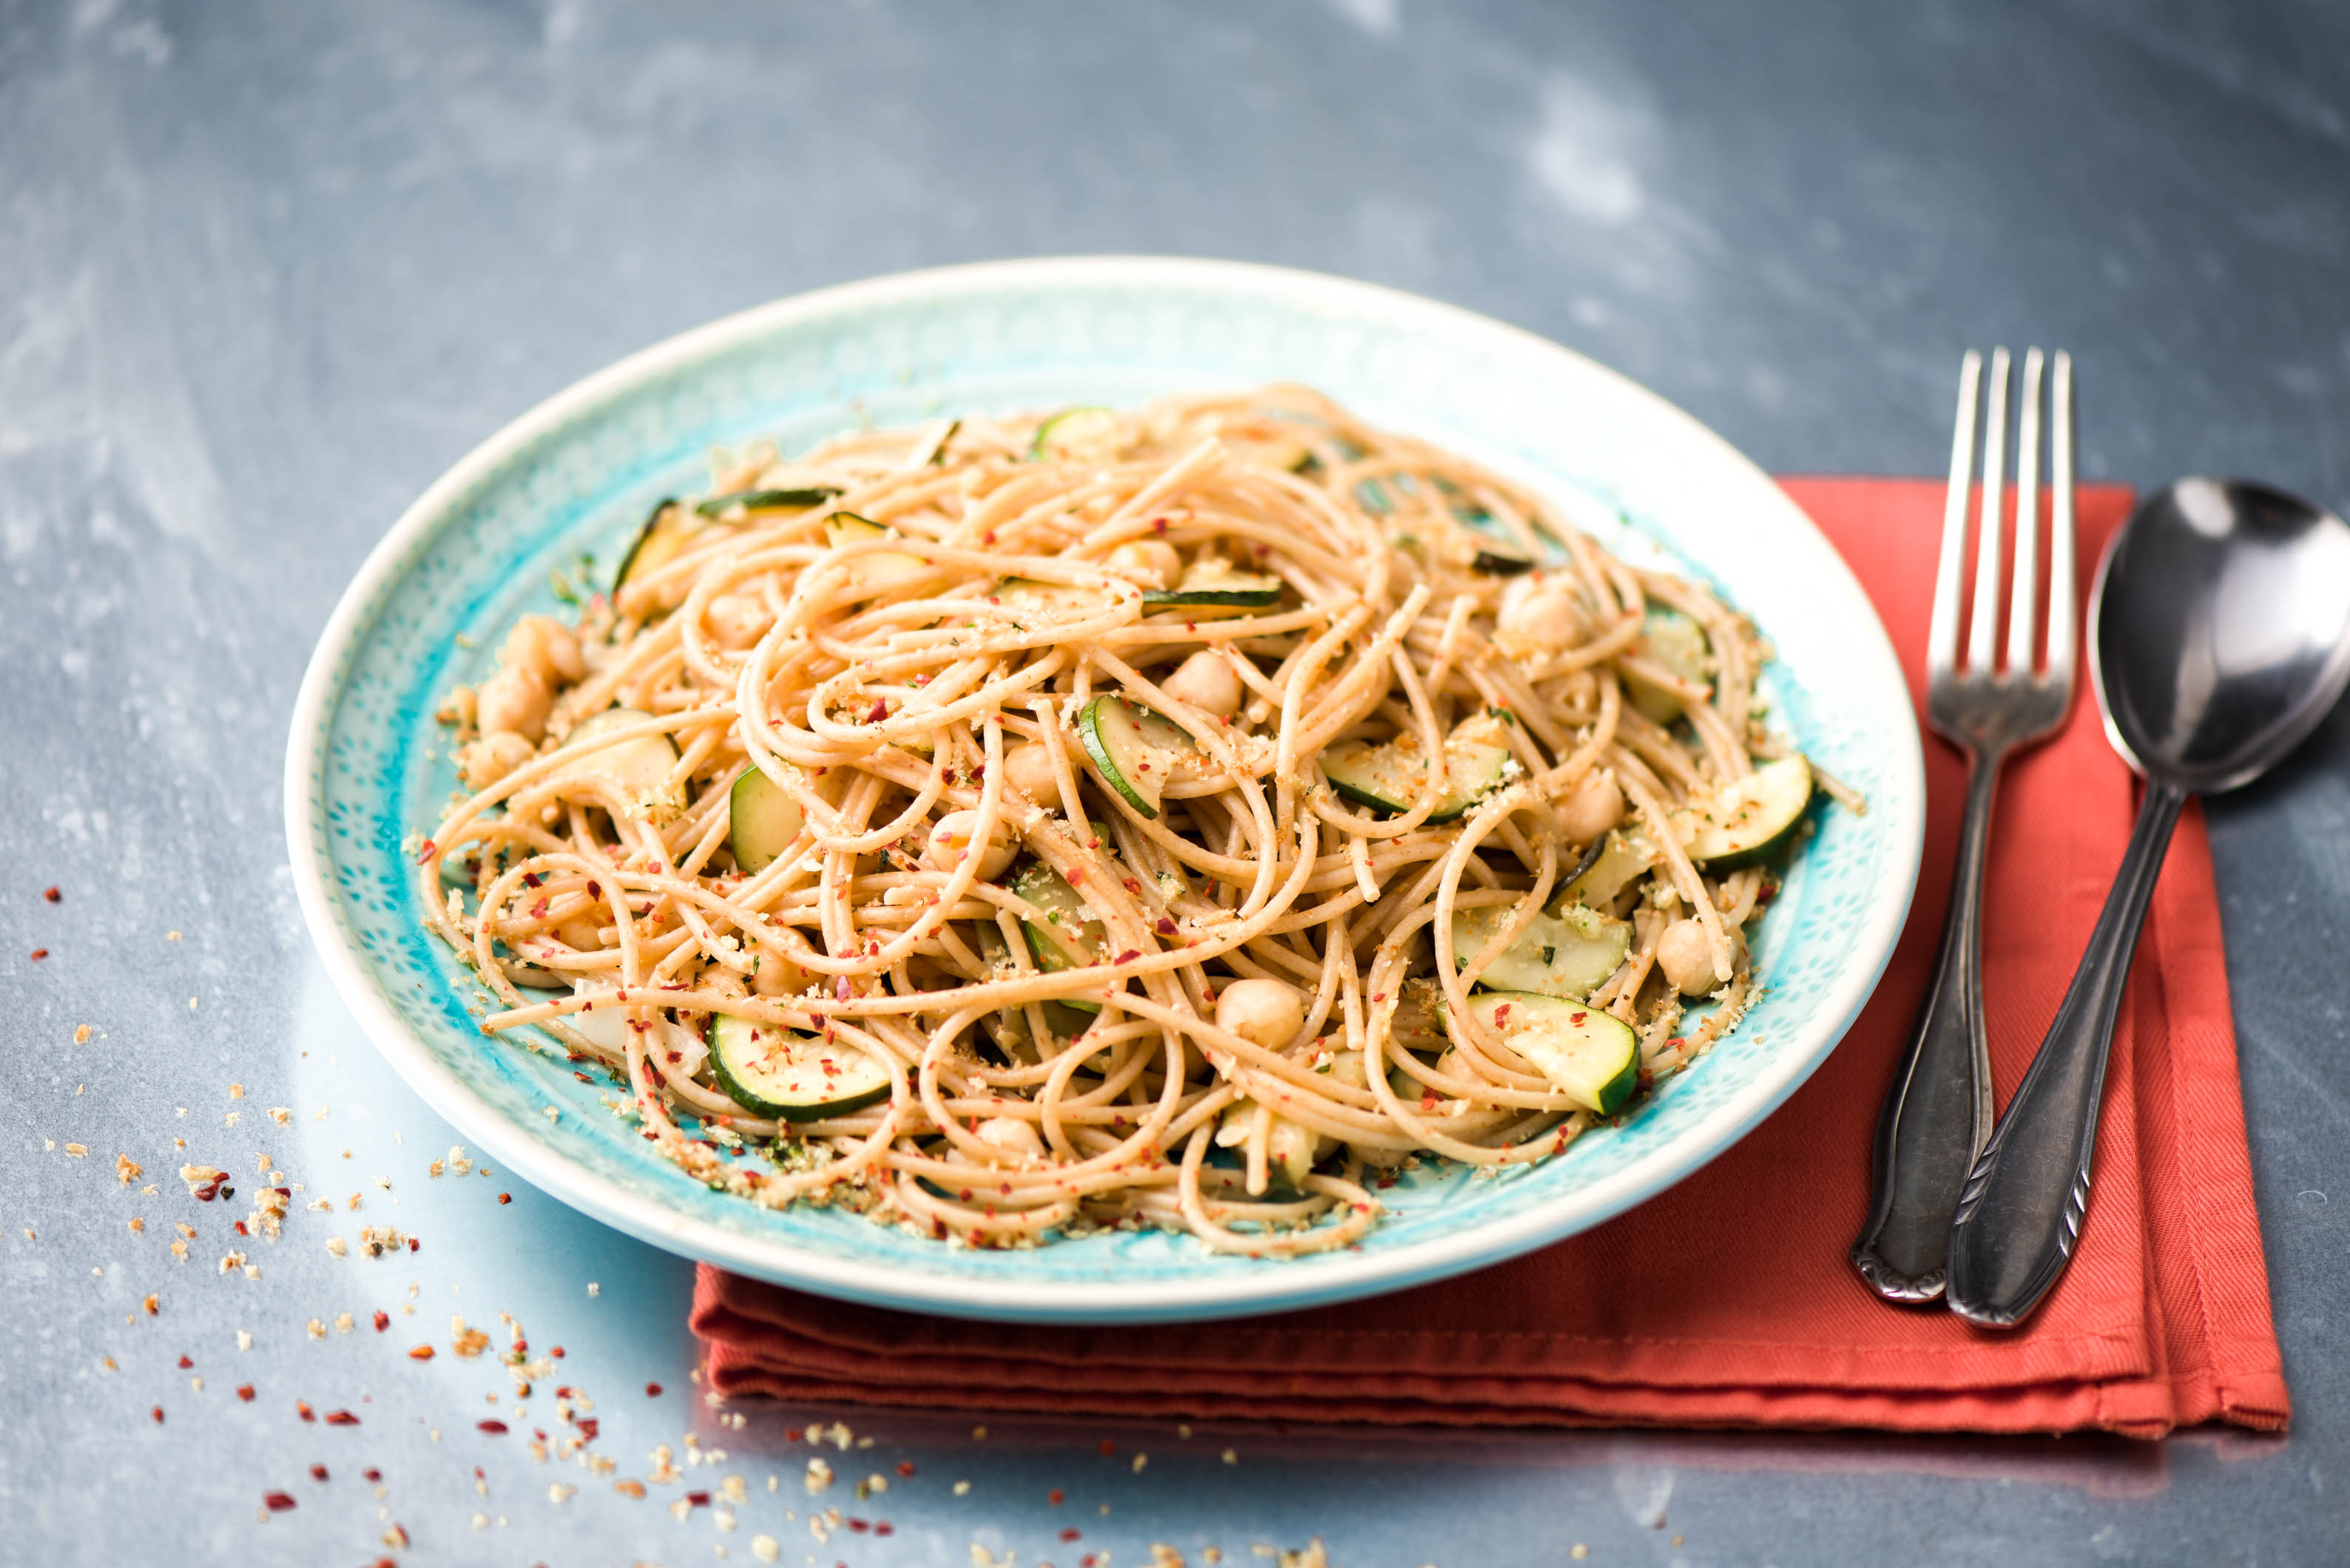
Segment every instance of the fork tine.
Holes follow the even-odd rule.
[[[2035,670],[2034,647],[2038,631],[2035,599],[2038,584],[2038,510],[2041,437],[2041,400],[2043,363],[2042,349],[2030,347],[2024,358],[2019,418],[2016,472],[2016,514],[2005,670],[2012,679],[2028,680]]]
[[[1981,510],[1978,521],[1978,553],[1967,658],[1970,675],[1986,677],[1992,671],[2001,595],[2002,550],[2007,400],[2011,361],[2006,348],[1998,347],[1991,357],[1983,449]]]
[[[1938,566],[1927,659],[1929,684],[1951,674],[1958,649],[1961,566],[1966,535],[1966,504],[1970,496],[1976,421],[1982,361],[1980,353],[1970,349],[1963,356],[1952,447],[1951,468]]]
[[[2075,670],[2074,499],[2072,362],[2069,354],[2059,349],[2053,357],[2050,458],[2052,498],[2050,511],[2050,567],[2047,647],[2048,680],[2070,693]]]

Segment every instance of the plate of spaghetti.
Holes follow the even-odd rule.
[[[493,437],[411,508],[347,592],[307,671],[288,752],[288,833],[307,919],[344,996],[404,1077],[469,1136],[552,1193],[647,1241],[742,1272],[854,1300],[969,1315],[1105,1322],[1217,1316],[1327,1303],[1461,1272],[1586,1229],[1690,1174],[1773,1110],[1832,1049],[1877,981],[1905,918],[1923,833],[1919,746],[1901,672],[1865,597],[1836,556],[1766,478],[1684,414],[1561,348],[1450,307],[1340,279],[1230,264],[1094,257],[943,269],[801,296],[688,334],[588,379]]]

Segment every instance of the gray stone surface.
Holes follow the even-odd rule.
[[[401,506],[481,436],[580,374],[671,331],[775,296],[886,270],[1004,254],[1111,250],[1244,256],[1355,274],[1470,305],[1554,337],[1653,384],[1775,469],[1934,472],[1944,459],[1952,364],[1968,343],[2061,343],[2080,358],[2085,472],[2148,483],[2194,470],[2247,472],[2350,502],[2350,18],[2324,3],[1473,4],[682,5],[0,4],[0,1560],[369,1563],[387,1519],[405,1526],[416,1562],[741,1561],[771,1531],[789,1563],[962,1563],[972,1538],[1029,1563],[1178,1545],[1327,1542],[1339,1564],[1607,1563],[2350,1561],[2350,1386],[2336,1303],[2350,1288],[2350,1056],[2340,1048],[2350,904],[2350,718],[2214,817],[2263,1228],[2298,1420],[2288,1439],[2189,1433],[2160,1445],[1616,1433],[1474,1437],[1047,1427],[874,1418],[827,1500],[896,1527],[817,1544],[780,1413],[732,1430],[697,1405],[682,1320],[691,1271],[496,1179],[424,1176],[452,1135],[375,1060],[313,963],[282,861],[279,754],[301,665],[342,584]],[[544,1383],[521,1418],[499,1368],[447,1354],[452,1312],[504,1339],[504,1311],[593,1398],[619,1476],[647,1476],[654,1444],[731,1449],[685,1485],[748,1479],[738,1530],[615,1495],[608,1478],[527,1458],[527,1429],[553,1413]],[[234,1206],[189,1204],[170,1167],[203,1158],[252,1181],[259,1151],[338,1216],[298,1216],[276,1247],[227,1234]],[[320,1236],[394,1223],[424,1243],[396,1260],[332,1260]],[[295,1401],[358,1413],[357,1428],[302,1424]],[[864,1505],[842,1494],[869,1470],[895,1479]],[[201,1233],[174,1264],[170,1222],[193,1217]],[[236,1245],[262,1277],[217,1271]],[[269,1489],[300,1506],[257,1521]]]

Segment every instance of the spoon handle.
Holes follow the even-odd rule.
[[[2092,1161],[2113,1028],[2147,908],[2187,793],[2172,784],[2149,781],[2126,854],[2075,974],[2041,1049],[1969,1177],[1950,1228],[1948,1296],[1951,1309],[1981,1327],[2014,1327],[2032,1313],[2063,1273],[2077,1243],[2088,1199]]]
[[[1848,1256],[1869,1288],[1888,1301],[1924,1303],[1944,1292],[1950,1221],[1970,1169],[1992,1129],[1992,1099],[1982,1008],[1981,936],[1984,865],[1994,793],[2004,753],[1986,748],[1976,753],[1970,776],[1950,892],[1934,976],[1881,1111],[1873,1148],[1872,1210]]]

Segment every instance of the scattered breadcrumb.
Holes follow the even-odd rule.
[[[143,1217],[133,1217],[128,1220],[129,1228],[132,1233],[142,1233],[145,1228]]]
[[[248,1331],[239,1330],[236,1334],[237,1348],[241,1351],[249,1351],[254,1341]]]
[[[283,1126],[287,1124],[291,1114],[290,1107],[276,1106],[269,1107],[266,1113],[271,1120],[278,1125]]]
[[[337,1236],[328,1238],[325,1248],[333,1256],[339,1258],[347,1257],[348,1245],[344,1238]]]
[[[77,1142],[68,1142],[65,1147],[65,1151],[70,1158],[86,1158],[88,1152],[87,1146]]]
[[[143,1176],[143,1168],[124,1154],[118,1154],[117,1164],[118,1180],[122,1185],[130,1185]]]
[[[87,1023],[78,1025],[73,1037],[75,1044],[87,1044],[93,1034],[93,1027]]]
[[[228,1093],[231,1099],[242,1099],[244,1096],[244,1088],[241,1083],[232,1083],[229,1086]]]

